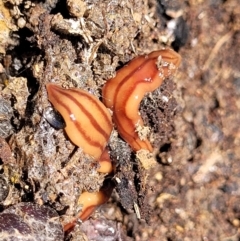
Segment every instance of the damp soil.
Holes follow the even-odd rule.
[[[0,219],[16,224],[15,228],[28,234],[15,240],[36,240],[44,222],[48,224],[47,231],[42,234],[45,240],[134,241],[181,241],[240,240],[240,185],[239,151],[240,139],[240,9],[238,0],[194,0],[184,1],[176,0],[122,1],[66,0],[25,1],[3,0],[0,5],[0,121]],[[133,152],[129,145],[114,131],[109,141],[110,156],[115,166],[113,175],[98,174],[96,162],[71,143],[63,129],[66,124],[54,110],[48,100],[45,85],[50,82],[56,82],[65,88],[74,87],[86,90],[102,100],[101,90],[106,81],[115,75],[117,70],[136,56],[167,47],[172,48],[182,56],[182,62],[176,74],[166,79],[158,89],[146,95],[142,101],[139,111],[147,128],[147,135],[154,147],[154,155]],[[108,182],[115,186],[110,200],[93,214],[90,219],[77,225],[73,231],[64,235],[61,229],[61,225],[69,222],[79,210],[78,199],[83,191],[95,192]],[[10,227],[0,224],[2,240],[12,240],[15,234]],[[34,214],[34,218],[22,223],[20,216],[30,217],[29,212]]]

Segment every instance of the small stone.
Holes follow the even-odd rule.
[[[24,18],[20,17],[17,21],[17,24],[19,28],[21,28],[25,27],[26,23],[26,20]]]
[[[83,17],[84,14],[86,10],[86,3],[84,1],[80,0],[67,0],[67,4],[69,9],[70,14],[73,16],[78,18]]]

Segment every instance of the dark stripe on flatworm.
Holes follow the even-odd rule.
[[[93,99],[92,101],[97,107],[101,113],[101,114],[103,117],[105,121],[106,123],[107,121],[107,123],[110,128],[112,127],[112,123],[111,120],[103,110],[102,107],[98,102],[99,101],[95,101],[93,97],[89,97],[86,93],[81,93],[81,95],[83,95],[89,99]],[[72,92],[78,93],[78,91],[74,89],[71,89]]]
[[[62,90],[59,90],[62,94],[66,96],[74,102],[81,110],[89,119],[91,123],[97,131],[101,133],[106,139],[108,138],[108,134],[98,123],[90,112],[75,98],[68,93],[65,92],[67,91],[60,89]],[[90,101],[94,103],[96,106],[96,100],[95,100],[88,95],[84,93],[79,93],[78,91],[74,91],[74,89],[73,92],[74,92],[85,97]],[[104,114],[104,120],[106,116],[106,115],[102,110],[100,106],[97,105],[97,108],[100,110],[101,114]],[[108,120],[108,124],[110,124],[109,118]],[[70,90],[71,91],[72,91],[72,89]]]
[[[121,88],[125,82],[129,80],[130,76],[134,75],[141,67],[141,69],[143,68],[150,62],[151,62],[155,61],[156,57],[152,57],[145,60],[141,65],[137,67],[129,74],[123,79],[116,89],[114,95],[115,102],[116,102],[117,94],[121,92]],[[121,123],[120,118],[123,118],[121,117],[117,118],[118,115],[114,115],[117,120],[119,128],[121,128],[121,131],[125,133],[125,135],[132,139],[132,142],[136,143],[139,147],[140,150],[142,145],[135,141],[135,139],[134,135],[136,135],[136,133],[130,133],[126,130],[126,129]],[[144,81],[145,80],[141,79],[137,81],[128,89],[128,91],[124,93],[125,95],[125,97],[122,103],[123,106],[125,106],[127,101],[133,90],[139,84],[143,83]],[[125,115],[126,119],[130,125],[134,125],[134,132],[135,132],[135,124],[127,117],[125,113],[125,109],[123,107],[124,117]],[[157,69],[157,67],[155,64],[156,68],[156,73],[151,77],[152,79],[153,80],[159,72]],[[119,111],[115,109],[114,111],[116,112]],[[144,139],[142,142],[144,143]]]
[[[118,85],[115,91],[115,93],[114,100],[116,97],[116,93],[120,91],[119,90],[124,83],[129,80],[129,78],[135,74],[135,72],[136,72],[140,69],[144,68],[145,65],[149,63],[148,62],[157,60],[157,57],[150,57],[152,58],[148,58],[144,61],[143,62],[140,66],[138,66],[134,69],[126,76],[124,78]],[[158,72],[157,66],[155,63],[156,71]],[[130,63],[128,66],[129,66],[132,64]],[[133,85],[132,90],[134,87]],[[142,55],[141,57],[143,57]],[[142,83],[142,80],[141,81]],[[115,100],[114,101],[115,103]]]
[[[66,93],[66,90],[62,90],[60,86],[59,88],[58,85],[56,89],[54,85],[53,88],[55,88],[55,90],[61,92],[61,94],[65,95],[66,96],[70,99],[80,108],[83,113],[87,115],[91,123],[95,129],[103,135],[106,140],[106,142],[109,137],[108,134],[101,128],[92,116],[92,115],[88,113],[84,107],[74,98],[70,95],[71,94]],[[80,133],[81,133],[86,141],[92,145],[98,147],[102,150],[104,148],[100,142],[95,141],[91,138],[89,136],[83,128],[80,123],[80,121],[73,122]],[[57,99],[58,103],[64,107],[69,114],[69,115],[72,114],[72,113],[69,106],[65,105],[60,99],[56,97],[56,96],[53,91],[52,94],[55,99]],[[86,131],[90,131],[92,130],[88,130]]]

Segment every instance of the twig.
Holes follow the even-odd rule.
[[[233,35],[234,31],[229,31],[229,32],[220,38],[215,45],[211,52],[202,69],[204,71],[208,69],[213,60],[217,54],[219,50],[225,42],[227,42]]]

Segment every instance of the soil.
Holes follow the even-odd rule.
[[[182,1],[152,0],[136,1],[52,0],[38,1],[4,0],[0,6],[0,99],[0,218],[16,229],[0,224],[0,240],[38,240],[41,228],[44,222],[49,224],[42,233],[44,240],[135,241],[181,241],[240,240],[240,186],[239,152],[240,136],[240,70],[240,9],[238,0],[196,0]],[[72,143],[64,131],[65,124],[63,119],[54,111],[48,99],[45,85],[50,82],[61,84],[64,88],[74,87],[86,90],[102,100],[101,90],[106,81],[116,75],[116,71],[135,57],[166,47],[171,47],[181,55],[182,63],[175,74],[166,79],[158,89],[143,98],[139,111],[147,128],[147,135],[154,147],[154,154],[135,153],[114,129],[108,145],[111,158],[115,166],[114,173],[108,175],[97,172],[97,163]],[[63,234],[62,226],[72,220],[79,210],[78,199],[83,191],[94,192],[109,184],[116,186],[108,202],[100,207],[87,221],[77,224],[71,232]],[[17,230],[26,234],[16,239]]]

